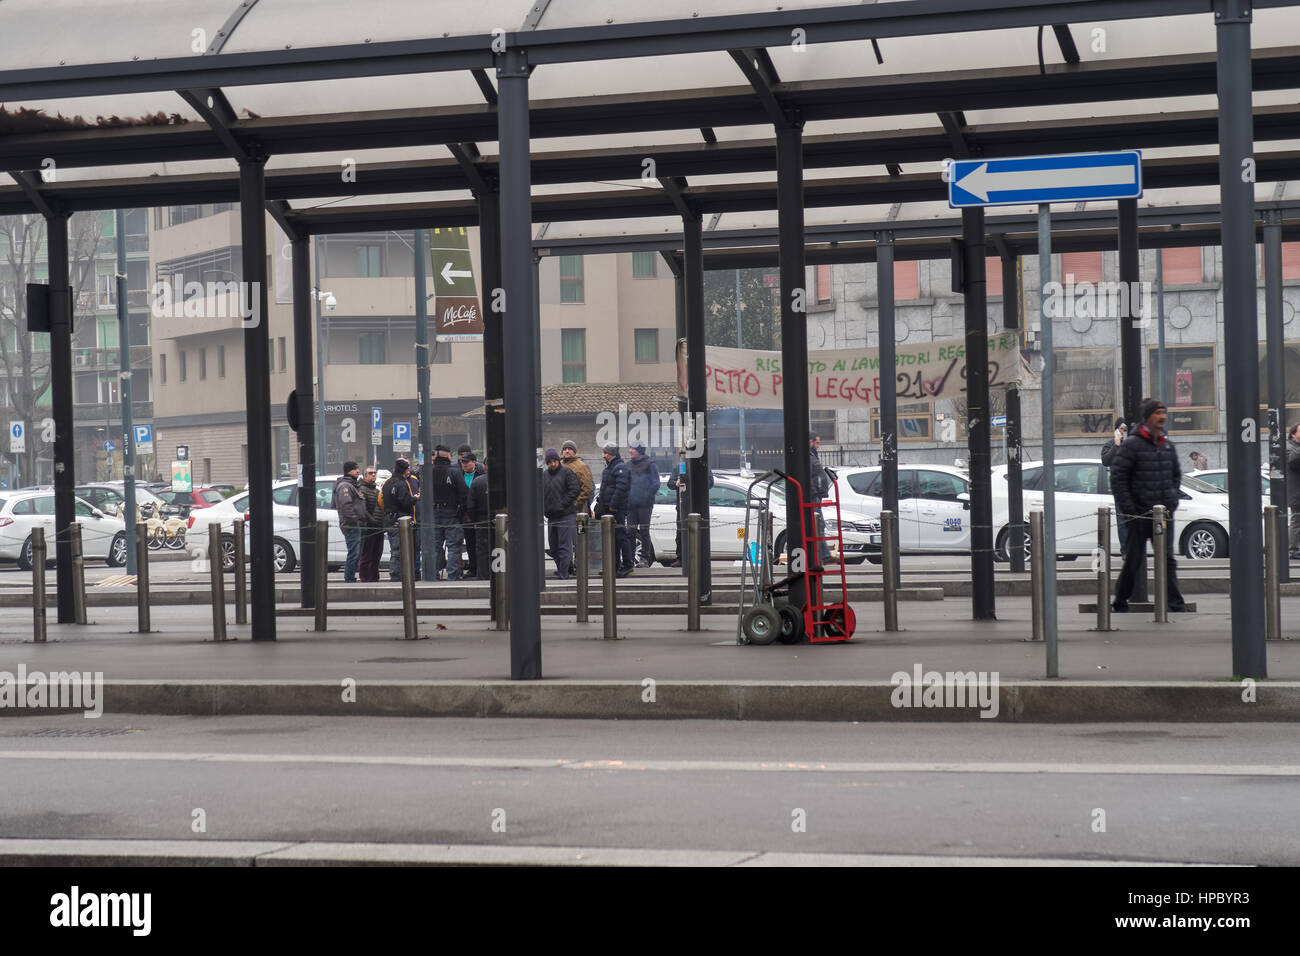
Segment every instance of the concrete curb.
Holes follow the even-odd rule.
[[[982,718],[971,686],[969,706],[924,706],[920,688],[904,697],[908,704],[894,706],[895,686],[888,682],[554,680],[550,681],[355,681],[354,702],[344,701],[348,677],[338,681],[184,680],[123,680],[103,682],[103,711],[112,714],[311,716],[510,717],[581,719],[706,719],[780,721],[870,721],[1133,722],[1300,721],[1300,682],[1259,682],[1252,686],[1256,702],[1243,702],[1246,684],[1230,681],[1176,682],[1018,681],[998,683],[996,715]],[[71,710],[3,708],[0,717],[75,712]]]

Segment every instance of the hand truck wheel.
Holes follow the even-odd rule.
[[[803,640],[805,630],[803,610],[787,602],[778,608],[781,624],[778,640],[783,644],[791,645],[799,643]]]
[[[758,645],[767,645],[772,643],[781,632],[782,626],[780,615],[772,607],[760,604],[746,611],[742,621],[742,631],[749,642]]]
[[[846,605],[842,608],[833,608],[826,617],[826,628],[829,635],[846,639],[851,638],[855,630],[856,622],[856,617],[851,607]]]

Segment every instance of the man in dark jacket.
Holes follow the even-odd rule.
[[[634,537],[634,550],[638,542],[641,548],[641,566],[649,568],[656,559],[653,545],[650,535],[650,526],[654,503],[660,489],[660,476],[655,462],[646,456],[644,443],[630,447],[630,461],[628,465],[631,474],[629,490],[629,521]]]
[[[618,454],[618,446],[612,442],[604,446],[603,455],[606,465],[602,475],[594,513],[597,520],[607,514],[612,515],[615,521],[616,559],[616,575],[621,578],[630,575],[633,569],[633,548],[628,528],[629,498],[631,473],[627,465]]]
[[[559,454],[555,449],[548,449],[545,453],[545,466],[541,476],[543,492],[543,511],[548,524],[548,533],[550,548],[556,567],[555,579],[562,580],[568,579],[572,561],[573,538],[576,526],[574,507],[581,493],[581,488],[576,475],[571,469],[562,466]]]
[[[365,583],[379,581],[379,564],[382,554],[384,537],[383,526],[383,513],[378,504],[377,472],[375,467],[367,465],[357,486],[365,503],[366,517],[358,573],[358,581]]]
[[[401,542],[398,523],[401,517],[411,517],[414,521],[418,516],[417,512],[420,496],[420,483],[418,477],[411,473],[409,460],[399,457],[395,462],[392,474],[381,490],[383,499],[385,528],[390,542],[390,580],[401,581]],[[413,572],[418,577],[420,570],[421,553],[418,529],[413,529]]]
[[[467,562],[462,577],[467,580],[477,576],[477,568],[479,560],[478,539],[473,521],[469,515],[469,499],[475,478],[485,474],[485,469],[478,463],[475,453],[463,445],[459,461],[460,477],[465,486],[465,503],[464,522],[462,528],[467,556]]]
[[[690,506],[686,492],[687,484],[686,464],[683,460],[679,465],[679,470],[671,474],[667,481],[667,488],[675,492],[679,492],[677,496],[677,529],[675,537],[675,546],[678,564],[682,564],[684,557],[682,547],[682,530],[685,526],[687,516],[690,512]],[[715,485],[715,480],[711,469],[706,465],[707,487],[712,489]]]
[[[1100,457],[1102,466],[1109,471],[1116,453],[1127,437],[1128,425],[1121,419],[1117,417],[1113,437],[1105,442],[1101,448]],[[1124,552],[1127,529],[1126,522],[1118,520],[1120,550]]]
[[[1147,398],[1141,403],[1142,424],[1134,435],[1128,437],[1114,454],[1111,466],[1111,483],[1121,521],[1129,521],[1123,567],[1117,584],[1113,608],[1117,612],[1126,612],[1139,573],[1144,563],[1147,542],[1153,538],[1152,508],[1162,504],[1168,515],[1166,534],[1167,594],[1169,611],[1186,611],[1187,607],[1178,587],[1173,547],[1174,536],[1173,513],[1180,501],[1181,470],[1176,450],[1164,431],[1167,414],[1166,406],[1157,399]]]
[[[1286,470],[1286,491],[1288,508],[1290,512],[1289,525],[1289,552],[1292,559],[1300,558],[1300,422],[1291,426],[1287,436],[1285,464]]]
[[[361,550],[363,533],[368,522],[366,514],[364,499],[358,487],[359,468],[355,461],[345,461],[343,468],[343,474],[336,483],[333,494],[333,506],[337,513],[340,528],[347,547],[347,555],[344,567],[344,583],[355,583]]]
[[[492,550],[491,537],[493,533],[489,496],[489,480],[485,468],[482,473],[475,474],[469,487],[465,511],[467,541],[472,529],[475,542],[473,573],[480,580],[489,580],[492,561]]]
[[[436,448],[432,468],[431,487],[425,491],[426,500],[431,499],[434,525],[433,540],[435,567],[436,573],[446,569],[446,581],[457,581],[461,580],[461,562],[464,545],[463,524],[465,503],[468,493],[461,467],[452,467],[450,447],[440,444]]]

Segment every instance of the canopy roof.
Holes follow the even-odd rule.
[[[38,211],[42,203],[71,210],[238,200],[236,149],[268,153],[267,198],[282,201],[281,217],[305,233],[476,222],[472,189],[495,176],[497,123],[492,73],[501,47],[525,50],[529,64],[535,217],[542,242],[678,236],[681,208],[660,180],[670,181],[713,233],[776,228],[774,109],[803,122],[808,227],[952,220],[939,174],[943,158],[1126,148],[1144,149],[1145,208],[1213,205],[1218,199],[1215,31],[1209,0],[904,0],[837,6],[814,2],[582,0],[385,0],[359,10],[351,0],[142,0],[126,5],[99,0],[2,0],[0,9],[0,170],[0,214]],[[1300,0],[1262,0],[1254,5],[1257,202],[1292,211],[1284,188],[1300,161]],[[31,111],[75,120],[47,130]],[[54,162],[53,182],[27,174]],[[355,182],[339,175],[346,163],[356,167]]]

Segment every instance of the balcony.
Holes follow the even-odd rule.
[[[73,371],[96,369],[118,369],[120,364],[120,348],[73,348]],[[131,350],[131,363],[133,368],[150,367],[152,359],[152,345],[132,345]]]
[[[138,235],[127,234],[126,239],[126,252],[128,256],[146,254],[149,248],[148,236],[144,234]],[[100,239],[96,248],[96,255],[116,255],[116,238],[112,236],[105,236]]]
[[[121,422],[121,402],[108,403],[96,402],[94,403],[74,403],[74,426],[79,427],[109,427],[116,430]],[[154,403],[150,401],[132,401],[132,414],[136,423],[152,421],[154,413]]]

